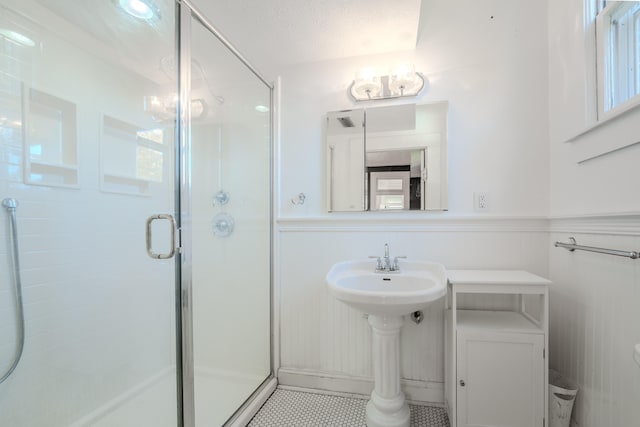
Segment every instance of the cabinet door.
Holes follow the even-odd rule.
[[[544,338],[542,334],[523,334],[495,333],[459,330],[457,334],[457,427],[542,427],[544,415]]]

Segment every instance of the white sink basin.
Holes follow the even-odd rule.
[[[439,263],[423,261],[412,261],[400,260],[400,272],[375,272],[375,263],[371,260],[354,260],[337,263],[333,266],[326,277],[330,292],[337,299],[358,310],[371,315],[382,316],[402,316],[423,309],[431,302],[443,297],[446,293],[446,285],[447,281],[445,268]]]

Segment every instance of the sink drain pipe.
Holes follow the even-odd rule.
[[[422,311],[415,311],[410,314],[410,317],[413,322],[417,324],[419,324],[423,321],[424,317]]]

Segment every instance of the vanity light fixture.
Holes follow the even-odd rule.
[[[153,19],[160,19],[160,14],[159,9],[149,0],[118,0],[119,6],[128,14],[136,18],[144,20],[149,21]]]
[[[425,79],[420,73],[416,72],[414,66],[409,64],[402,64],[392,68],[388,75],[380,75],[372,68],[364,68],[357,73],[354,80],[348,90],[349,95],[357,102],[362,101],[386,99],[405,97],[416,97],[425,87]]]

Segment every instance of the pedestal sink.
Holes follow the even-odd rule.
[[[403,316],[422,309],[432,302],[444,296],[446,292],[446,271],[441,264],[424,261],[399,261],[399,271],[389,272],[376,272],[376,263],[370,260],[356,260],[336,263],[325,277],[331,294],[337,299],[355,309],[368,314],[368,320],[372,330],[372,352],[374,387],[366,409],[367,427],[409,427],[410,412],[400,385],[400,331],[403,324]]]

